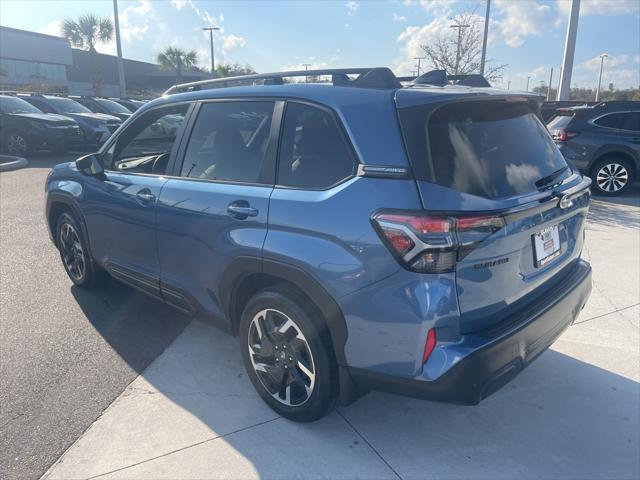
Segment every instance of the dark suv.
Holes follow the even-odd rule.
[[[95,286],[102,271],[181,311],[207,318],[239,338],[239,349],[254,388],[277,413],[305,422],[320,417],[337,399],[346,404],[367,390],[377,389],[446,402],[476,404],[515,377],[572,323],[591,294],[591,267],[581,257],[591,181],[569,167],[540,120],[538,96],[460,84],[432,86],[420,78],[404,88],[389,69],[377,68],[264,74],[175,86],[160,98],[145,105],[96,153],[55,167],[46,181],[46,219],[70,279],[80,287]],[[332,83],[283,82],[284,77],[330,76]],[[173,118],[176,129],[157,128],[167,116]]]
[[[115,116],[99,113],[95,113],[72,99],[55,95],[25,94],[18,94],[18,96],[36,107],[46,113],[52,113],[65,115],[75,120],[79,125],[83,133],[83,146],[96,148],[103,144],[121,124],[122,120]]]
[[[121,104],[113,100],[99,97],[77,96],[70,96],[68,97],[83,105],[93,112],[96,113],[102,113],[118,117],[123,121],[127,120],[133,112]]]
[[[53,114],[46,114],[27,102],[17,97],[9,95],[0,95],[0,130],[1,134],[0,143],[2,150],[11,155],[24,156],[34,151],[41,150],[49,150],[60,153],[78,146],[82,138],[79,126],[73,119],[65,116]]]
[[[547,126],[564,157],[582,171],[590,175],[594,183],[594,192],[603,195],[611,196],[620,194],[626,190],[633,181],[639,179],[640,173],[640,101],[611,101],[589,106],[584,106],[559,109]]]

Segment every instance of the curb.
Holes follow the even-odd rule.
[[[5,171],[9,171],[18,169],[24,167],[28,165],[27,159],[20,157],[10,156],[4,155],[0,155],[0,172]]]

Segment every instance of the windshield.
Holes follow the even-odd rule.
[[[7,114],[26,113],[42,113],[42,111],[37,108],[24,100],[14,97],[1,96],[0,99],[0,111]]]
[[[112,113],[124,113],[128,114],[132,112],[125,107],[114,101],[106,99],[102,99],[96,98],[94,100],[109,112]]]
[[[560,175],[568,166],[548,132],[527,102],[508,102],[500,100],[491,101],[460,102],[439,108],[429,117],[424,106],[400,110],[401,123],[410,157],[415,170],[424,172],[423,179],[457,191],[487,198],[498,198],[520,195],[536,191],[551,178],[560,180]]]
[[[80,104],[74,100],[68,98],[56,97],[47,97],[46,101],[51,105],[54,110],[59,113],[92,113],[89,109]]]

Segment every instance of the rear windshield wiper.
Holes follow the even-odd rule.
[[[554,172],[549,175],[542,178],[535,182],[535,186],[539,189],[543,189],[549,186],[552,186],[552,182],[565,172],[570,166],[566,166]]]

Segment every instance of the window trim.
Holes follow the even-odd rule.
[[[600,115],[589,120],[588,123],[598,128],[601,128],[609,130],[624,132],[630,132],[635,134],[640,133],[640,131],[632,130],[621,128],[611,127],[600,125],[594,122],[608,116],[616,114],[635,113],[640,114],[640,110],[625,110],[621,111],[608,112]]]
[[[341,118],[335,110],[325,105],[316,102],[294,98],[287,98],[281,121],[279,134],[274,185],[274,188],[285,190],[318,191],[325,191],[330,190],[360,175],[358,173],[362,164],[350,136],[343,123]],[[301,104],[319,109],[330,115],[334,121],[347,147],[352,163],[352,169],[351,174],[326,187],[300,187],[278,184],[278,173],[280,164],[283,134],[287,107],[293,103]]]
[[[127,127],[123,129],[118,129],[100,148],[97,153],[103,166],[105,172],[123,175],[162,177],[170,178],[173,170],[176,157],[179,148],[182,143],[186,129],[193,115],[194,106],[195,102],[191,100],[160,105],[149,108],[142,111],[129,121]],[[102,158],[106,151],[110,149],[117,141],[120,136],[128,129],[130,125],[136,121],[138,117],[142,117],[148,113],[156,110],[173,108],[179,105],[186,105],[187,107],[184,120],[176,133],[176,139],[172,147],[165,174],[160,174],[136,172],[124,172],[107,168],[104,164]]]
[[[283,116],[285,100],[280,97],[253,97],[231,97],[204,99],[196,101],[188,127],[185,132],[169,178],[209,183],[266,187],[273,188],[275,182],[278,141],[278,137]],[[226,103],[228,102],[241,103],[255,102],[270,103],[274,105],[269,134],[268,145],[262,169],[265,177],[258,182],[244,182],[227,180],[187,177],[180,175],[191,136],[200,111],[204,105],[214,103]]]

